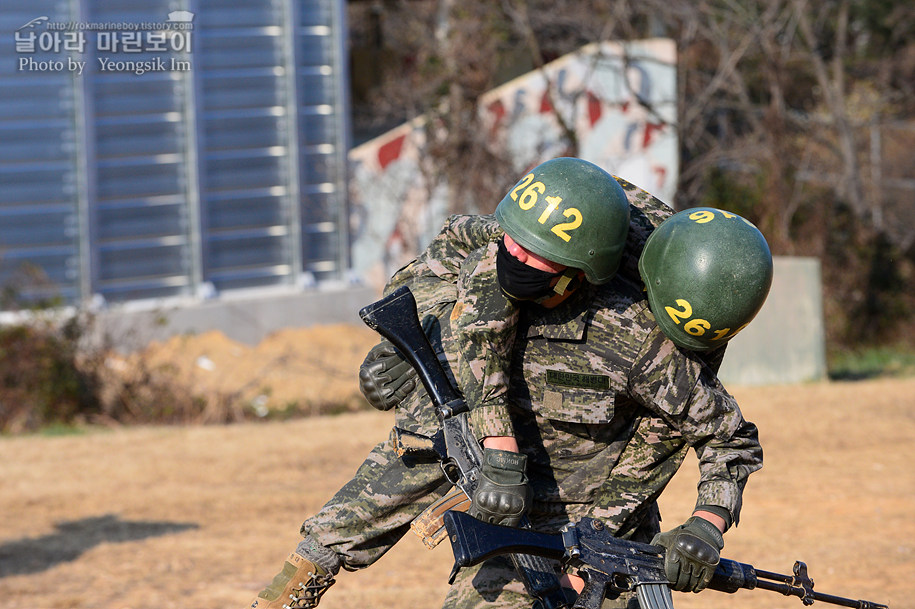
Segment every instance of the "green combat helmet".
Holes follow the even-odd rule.
[[[646,287],[650,307],[662,331],[679,347],[700,351],[711,350],[722,345],[744,328],[756,315],[765,301],[771,284],[773,272],[772,257],[766,240],[757,228],[739,215],[713,208],[691,208],[675,214],[663,222],[648,238],[639,261],[639,270]]]
[[[563,157],[547,161],[535,167],[516,184],[497,206],[495,216],[502,229],[515,241],[528,250],[551,261],[584,271],[586,279],[593,284],[604,284],[613,277],[619,266],[629,226],[629,204],[624,190],[611,175],[596,165],[578,158]]]

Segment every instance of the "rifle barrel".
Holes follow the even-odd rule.
[[[817,601],[854,609],[888,609],[887,605],[864,600],[857,600],[819,592],[813,590],[814,582],[808,575],[806,566],[803,562],[797,561],[794,567],[794,575],[781,574],[755,569],[748,565],[741,565],[753,570],[756,580],[755,587],[780,593],[786,596],[794,596],[800,598],[805,605],[809,605]]]
[[[801,587],[792,585],[787,583],[779,583],[760,580],[757,585],[758,588],[771,591],[778,592],[786,596],[795,596],[801,599],[806,606],[817,601],[855,609],[888,609],[887,605],[864,600],[857,600],[819,592],[806,590]]]

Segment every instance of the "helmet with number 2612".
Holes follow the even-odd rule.
[[[607,283],[615,274],[619,266],[629,227],[629,204],[624,190],[611,175],[593,163],[574,157],[562,157],[547,161],[535,167],[516,184],[497,206],[495,216],[502,229],[518,244],[544,258],[583,271],[587,280],[594,284]]]

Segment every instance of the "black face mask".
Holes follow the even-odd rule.
[[[500,239],[498,243],[498,252],[496,261],[498,282],[503,292],[510,298],[514,300],[537,300],[553,294],[554,289],[551,283],[554,279],[563,275],[565,271],[555,272],[549,272],[534,268],[522,262],[510,254],[505,246],[504,241]]]

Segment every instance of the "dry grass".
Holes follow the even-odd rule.
[[[0,514],[0,606],[9,609],[208,609],[245,606],[269,580],[298,540],[298,525],[348,479],[374,443],[384,438],[392,420],[390,413],[363,412],[305,420],[220,426],[122,428],[61,437],[0,438]],[[819,591],[886,602],[895,609],[915,608],[915,472],[910,466],[915,425],[915,379],[734,390],[748,418],[760,425],[767,465],[750,479],[742,524],[727,535],[726,556],[772,571],[789,572],[795,558],[807,561]],[[428,551],[410,535],[376,565],[360,573],[344,573],[320,605],[324,608],[440,607],[451,563],[448,547]],[[798,600],[763,591],[742,591],[730,597],[716,592],[675,596],[678,609],[720,607],[772,609],[803,606]],[[685,516],[694,499],[695,463],[689,460],[663,499],[662,509],[670,526]]]

